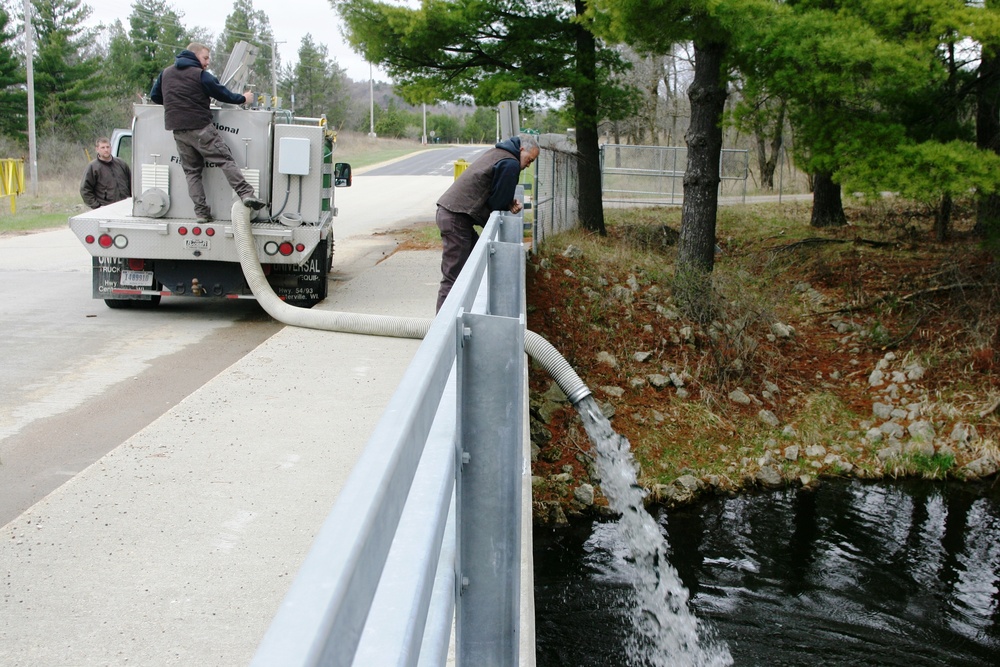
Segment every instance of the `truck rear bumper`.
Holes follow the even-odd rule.
[[[93,261],[93,297],[107,300],[152,300],[165,296],[181,296],[205,298],[254,298],[238,263],[207,260],[128,258],[94,256]],[[310,259],[301,265],[263,264],[265,275],[278,296],[296,305],[311,306],[326,297],[330,260],[329,243],[325,240],[319,243]]]

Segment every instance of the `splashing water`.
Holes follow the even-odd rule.
[[[617,525],[620,536],[631,552],[633,565],[633,585],[636,596],[632,613],[632,620],[636,631],[628,646],[630,661],[634,664],[655,667],[720,667],[734,663],[727,648],[702,641],[707,638],[707,630],[687,607],[689,594],[680,581],[677,571],[667,560],[667,545],[653,517],[645,510],[643,502],[645,492],[637,483],[636,466],[628,440],[613,430],[594,399],[589,395],[575,405],[597,454],[596,465],[604,495],[608,498],[611,509],[621,515]]]

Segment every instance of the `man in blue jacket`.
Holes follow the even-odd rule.
[[[163,70],[154,84],[150,94],[151,101],[164,106],[164,129],[172,131],[187,181],[190,196],[195,206],[196,214],[201,221],[212,221],[212,213],[207,203],[201,175],[206,162],[218,165],[245,206],[258,210],[266,205],[255,196],[253,187],[246,181],[229,148],[214,125],[210,104],[210,98],[231,104],[249,104],[253,98],[250,90],[242,95],[230,91],[213,75],[207,71],[210,61],[210,49],[204,45],[194,42],[176,56],[175,64]]]
[[[525,169],[538,157],[539,149],[536,139],[530,135],[521,135],[499,142],[470,164],[437,202],[436,222],[441,232],[443,247],[441,270],[442,274],[437,303],[439,311],[479,238],[474,226],[482,227],[486,224],[492,211],[507,210],[516,214],[524,207],[514,197],[521,170]]]

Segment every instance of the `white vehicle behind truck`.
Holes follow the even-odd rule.
[[[93,257],[93,295],[113,308],[155,306],[164,296],[254,298],[243,276],[232,231],[231,209],[238,199],[216,164],[205,164],[203,183],[214,220],[202,223],[197,218],[171,132],[163,129],[163,106],[144,103],[135,105],[132,131],[115,131],[112,153],[127,159],[130,148],[133,197],[70,218],[69,226]],[[212,107],[213,121],[258,197],[267,204],[261,211],[250,211],[257,253],[271,286],[280,297],[298,306],[312,306],[326,296],[333,251],[334,188],[351,185],[350,164],[333,162],[335,139],[324,118],[298,118],[265,97],[254,108],[230,106]],[[220,81],[232,90],[241,90],[256,51],[245,43],[238,44]]]

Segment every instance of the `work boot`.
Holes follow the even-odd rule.
[[[197,222],[201,224],[206,224],[214,221],[214,217],[210,211],[206,213],[196,213]]]
[[[258,199],[255,196],[251,195],[242,199],[243,205],[254,210],[259,210],[265,207],[266,205],[264,202]]]

